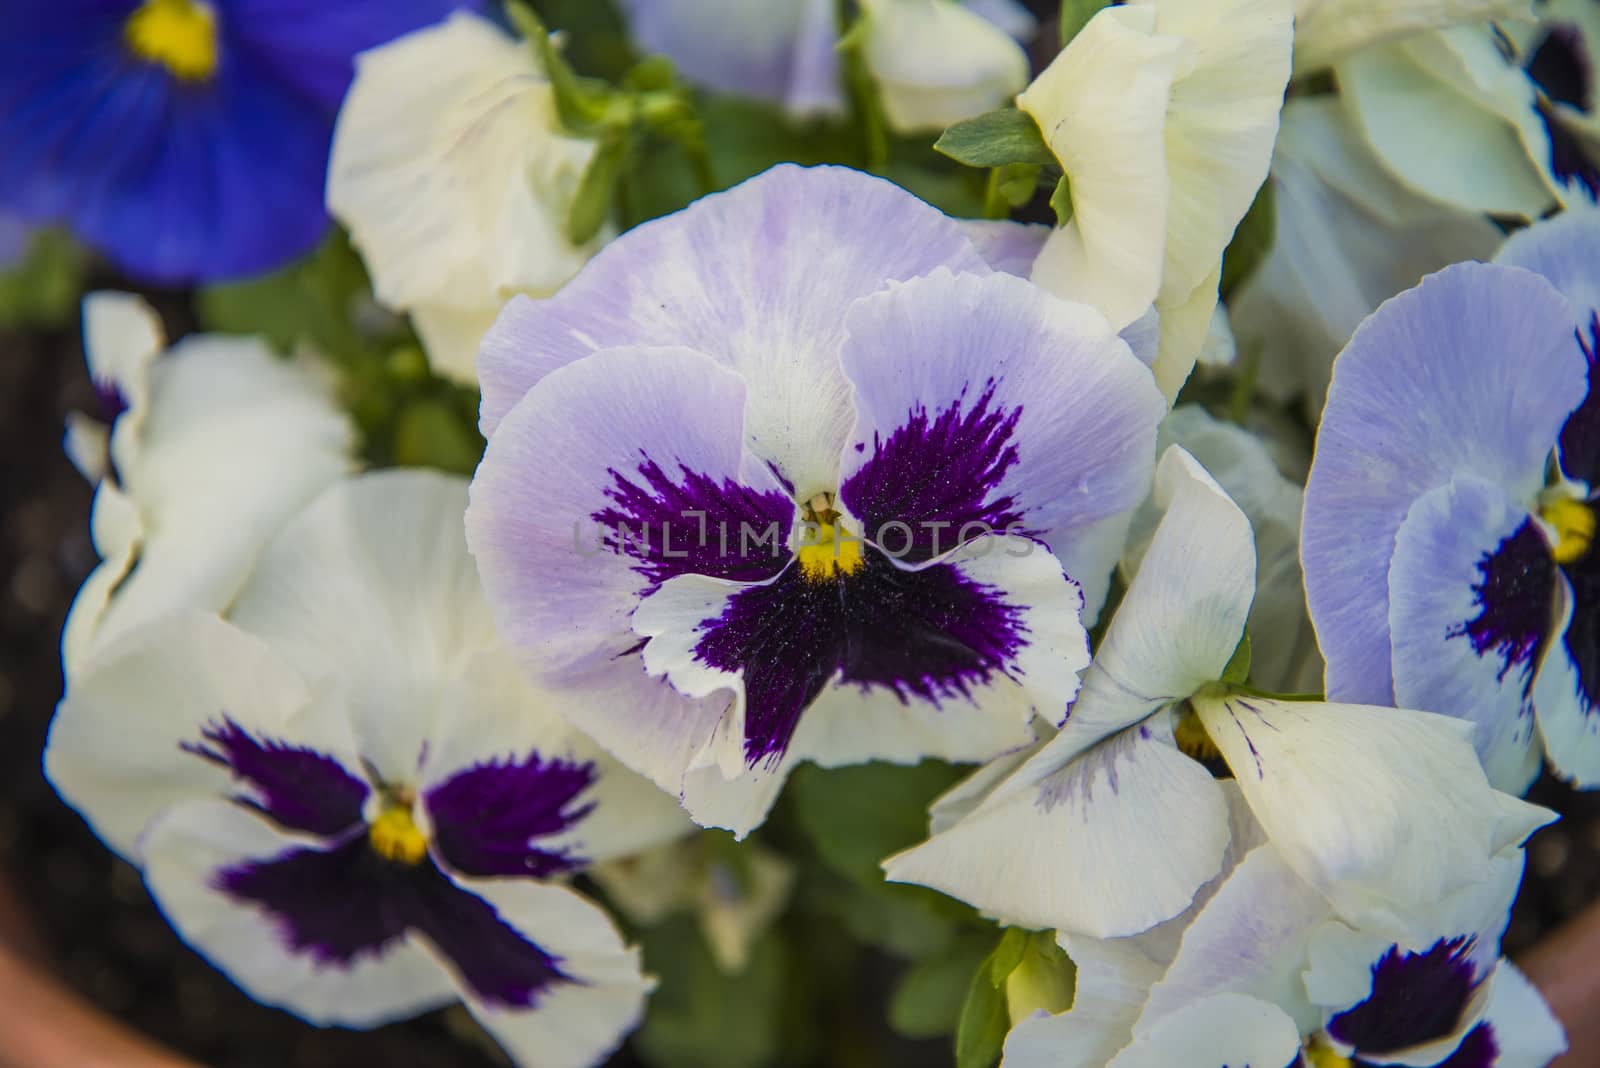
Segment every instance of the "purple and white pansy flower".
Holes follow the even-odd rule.
[[[1248,520],[1215,482],[1182,448],[1171,447],[1157,470],[1155,500],[1166,512],[1097,651],[1063,729],[1016,769],[992,784],[980,799],[962,786],[964,815],[952,821],[948,805],[932,839],[884,862],[890,880],[929,885],[1016,926],[1065,930],[1103,938],[1136,935],[1183,912],[1220,869],[1232,838],[1226,792],[1212,771],[1226,769],[1255,818],[1290,868],[1352,921],[1391,920],[1406,901],[1435,900],[1482,879],[1497,855],[1516,846],[1551,814],[1490,788],[1459,721],[1419,712],[1275,698],[1223,680],[1241,642],[1256,587],[1256,556]]]
[[[561,882],[590,863],[626,855],[682,834],[689,826],[671,798],[613,762],[550,710],[560,698],[534,690],[497,640],[461,530],[465,480],[415,471],[391,471],[353,478],[331,486],[272,539],[226,618],[195,612],[177,613],[122,634],[74,680],[53,724],[45,762],[50,780],[111,847],[139,866],[157,903],[181,935],[253,996],[320,1024],[368,1027],[460,1000],[520,1064],[580,1066],[598,1063],[638,1020],[650,983],[604,912]]]
[[[618,238],[552,299],[511,301],[479,353],[487,452],[474,481],[466,528],[500,629],[540,683],[579,694],[580,726],[620,759],[680,797],[696,821],[744,833],[761,822],[791,764],[804,757],[830,766],[872,760],[983,760],[1032,741],[1031,720],[1063,721],[1088,658],[1080,607],[1099,607],[1119,546],[1096,534],[1145,495],[1163,400],[1149,372],[1095,310],[1054,298],[1018,278],[991,270],[960,225],[892,184],[847,169],[781,167]]]
[[[1592,550],[1600,472],[1600,397],[1593,390],[1600,327],[1600,215],[1586,211],[1544,222],[1508,240],[1494,265],[1466,264],[1448,268],[1384,305],[1360,328],[1336,363],[1307,488],[1302,550],[1310,610],[1327,663],[1326,684],[1330,698],[1429,709],[1473,722],[1478,752],[1493,782],[1505,790],[1523,791],[1539,772],[1542,752],[1561,776],[1590,787],[1600,780],[1600,553]]]

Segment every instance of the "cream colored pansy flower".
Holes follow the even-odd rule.
[[[1100,11],[1016,101],[1037,122],[1070,182],[1073,217],[1051,235],[1033,268],[1032,280],[1058,295],[1095,305],[1121,330],[1155,305],[1161,321],[1161,345],[1153,371],[1169,400],[1176,395],[1204,344],[1216,304],[1222,254],[1266,175],[1290,69],[1293,12],[1290,0],[1140,0]]]
[[[438,372],[472,383],[477,345],[505,301],[514,294],[549,295],[575,273],[599,245],[599,239],[576,247],[566,238],[565,221],[596,143],[567,135],[559,125],[553,89],[529,47],[476,15],[459,13],[442,24],[406,36],[363,54],[336,128],[327,185],[330,210],[349,228],[369,270],[380,302],[409,313]]]

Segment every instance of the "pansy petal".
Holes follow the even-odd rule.
[[[155,822],[146,838],[145,874],[152,896],[181,937],[258,1000],[286,1009],[314,1023],[366,1028],[417,1014],[455,1000],[455,985],[429,952],[376,897],[372,875],[357,868],[356,851],[368,851],[364,841],[328,846],[287,837],[253,814],[224,802],[195,802],[170,809]]]
[[[1063,933],[1057,938],[1076,966],[1074,998],[1070,1012],[1050,1016],[1039,1012],[1019,1022],[1005,1038],[1003,1068],[1103,1068],[1130,1040],[1132,1027],[1152,984],[1161,976],[1163,963],[1145,954],[1140,939],[1097,939]]]
[[[932,886],[1006,922],[1028,927],[1060,928],[1104,939],[1140,933],[1186,909],[1199,888],[1218,872],[1228,840],[1228,815],[1223,793],[1208,771],[1175,748],[1168,724],[1152,723],[1105,740],[1031,788],[983,803],[974,813],[925,843],[884,862],[889,880]]]
[[[498,641],[460,525],[467,503],[467,484],[462,478],[414,469],[392,469],[344,480],[330,487],[298,515],[267,546],[229,614],[234,624],[267,641],[307,679],[337,686],[365,756],[388,782],[412,782],[424,744],[456,713],[455,690],[468,658]]]
[[[1336,70],[1341,97],[1386,166],[1409,187],[1473,211],[1537,218],[1556,200],[1534,161],[1549,152],[1527,142],[1537,137],[1533,83],[1496,52],[1489,30],[1468,26],[1452,40],[1441,33],[1417,34],[1406,40],[1364,49],[1341,62]],[[1524,113],[1529,121],[1520,125],[1513,117]]]
[[[745,441],[757,457],[776,466],[802,500],[837,489],[837,463],[852,421],[849,384],[837,370],[846,309],[853,301],[893,282],[922,275],[940,266],[983,274],[989,270],[958,224],[895,185],[847,168],[801,168],[783,164],[727,192],[703,198],[684,211],[643,225],[607,246],[555,296],[539,303],[513,298],[485,340],[478,366],[484,394],[479,424],[487,436],[526,392],[550,371],[602,347],[682,345],[706,354],[747,379]]]
[[[1196,711],[1273,844],[1294,871],[1328,898],[1341,915],[1357,923],[1369,920],[1406,925],[1405,903],[1435,901],[1486,876],[1493,856],[1521,841],[1552,814],[1491,790],[1470,744],[1468,727],[1455,719],[1401,709],[1236,697],[1195,699]]]
[[[993,270],[1025,278],[1029,276],[1033,264],[1052,228],[1043,224],[1028,224],[1007,220],[963,220],[962,224],[965,232],[984,259]]]
[[[1311,73],[1363,48],[1424,30],[1504,19],[1527,19],[1530,15],[1528,0],[1297,0],[1294,67],[1297,76]]]
[[[57,790],[87,818],[109,846],[127,858],[137,855],[139,834],[157,813],[181,801],[234,796],[291,829],[309,833],[335,833],[360,819],[367,787],[361,780],[361,763],[346,721],[331,707],[315,704],[312,692],[288,664],[263,643],[215,617],[185,614],[140,628],[106,648],[105,655],[73,681],[54,718],[44,760],[46,773]]]
[[[587,1068],[601,1062],[642,1019],[645,998],[655,983],[641,973],[638,949],[629,949],[604,911],[572,889],[522,880],[492,879],[459,879],[458,884],[492,907],[506,926],[550,956],[569,981],[552,983],[525,1005],[505,1003],[467,985],[463,993],[467,1008],[518,1063],[556,1068]]]
[[[453,872],[475,875],[534,874],[535,870],[561,871],[633,854],[689,832],[692,827],[675,798],[617,763],[555,711],[573,700],[564,694],[534,688],[506,651],[492,646],[463,664],[460,698],[433,728],[416,782],[438,853]]]
[[[846,320],[847,340],[840,360],[855,390],[856,422],[839,496],[870,542],[885,543],[885,524],[906,523],[915,537],[907,560],[927,560],[949,547],[981,533],[1018,528],[1054,549],[1065,549],[1076,531],[1135,505],[1147,488],[1155,427],[1165,409],[1147,371],[1093,308],[1058,300],[1019,278],[1001,272],[980,278],[939,271],[856,303]],[[919,353],[916,359],[893,359],[894,352]]]
[[[1159,982],[1153,986],[1134,1033],[1145,1033],[1171,1013],[1214,994],[1229,992],[1257,997],[1282,1008],[1307,1032],[1321,1025],[1321,1015],[1306,999],[1300,977],[1306,966],[1309,942],[1313,932],[1333,915],[1326,899],[1297,876],[1269,843],[1253,849],[1225,880],[1183,933],[1180,951]]]
[[[1543,1068],[1568,1048],[1564,1030],[1539,992],[1510,961],[1502,960],[1494,972],[1484,1023],[1491,1029],[1496,1058],[1493,1062],[1494,1068]]]
[[[1327,663],[1327,692],[1338,700],[1393,704],[1387,575],[1398,530],[1416,497],[1468,471],[1501,488],[1511,499],[1531,501],[1543,483],[1545,462],[1562,424],[1584,395],[1587,369],[1571,342],[1571,314],[1561,294],[1538,276],[1508,267],[1467,264],[1450,267],[1388,302],[1361,326],[1337,362],[1307,487],[1301,544],[1308,604]]]
[[[310,366],[281,361],[256,339],[198,336],[179,343],[152,367],[149,415],[136,458],[120,474],[123,490],[138,508],[142,524],[135,566],[115,593],[85,647],[106,641],[140,623],[184,608],[222,610],[244,583],[263,544],[315,494],[349,470],[353,429],[347,416],[336,407],[329,388]],[[87,648],[70,649],[68,673]]]
[[[1029,82],[1028,55],[1007,32],[982,15],[953,0],[861,0],[864,23],[860,52],[876,85],[889,128],[904,134],[938,130],[1002,106]]]
[[[641,644],[629,620],[642,595],[675,576],[697,572],[747,583],[775,575],[790,555],[786,545],[796,506],[787,490],[743,445],[744,381],[706,356],[683,349],[612,349],[575,362],[542,380],[500,425],[475,476],[466,517],[467,534],[500,633],[540,684],[583,695],[580,725],[606,749],[676,794],[684,772],[722,716],[722,707],[676,697],[669,686],[649,680],[634,655]]]
[[[129,471],[139,448],[143,423],[147,415],[151,366],[165,345],[165,331],[157,314],[141,298],[125,293],[101,292],[88,295],[83,304],[84,349],[90,376],[103,411],[94,414],[111,422],[109,454],[98,457],[103,465],[109,457],[113,470]]]
[[[1034,118],[1071,181],[1074,214],[1066,226],[1051,233],[1034,265],[1032,279],[1057,295],[1088,303],[1104,312],[1116,330],[1129,325],[1153,303],[1161,284],[1169,199],[1165,126],[1174,82],[1193,60],[1192,46],[1179,37],[1156,33],[1156,13],[1147,6],[1120,6],[1099,12],[1017,99],[1018,107]]]
[[[1224,993],[1193,1003],[1159,1020],[1156,1024],[1110,1062],[1106,1068],[1169,1068],[1174,1064],[1209,1065],[1294,1065],[1300,1048],[1300,1034],[1293,1020],[1275,1004],[1239,994]]]
[[[1576,317],[1573,342],[1582,353],[1588,369],[1590,390],[1584,402],[1573,412],[1562,429],[1559,443],[1561,469],[1568,478],[1582,480],[1593,489],[1600,483],[1600,388],[1596,367],[1600,365],[1600,271],[1595,260],[1600,251],[1600,210],[1569,211],[1519,232],[1505,242],[1494,262],[1527,268],[1547,278],[1570,302]]]
[[[1473,742],[1494,787],[1520,796],[1538,774],[1541,760],[1534,733],[1534,681],[1539,659],[1556,621],[1557,568],[1545,539],[1534,520],[1493,485],[1464,474],[1416,499],[1399,531],[1389,573],[1390,609],[1395,694],[1398,705],[1459,717],[1475,724]]]
[[[1547,759],[1559,775],[1582,786],[1600,784],[1600,692],[1600,622],[1596,622],[1592,608],[1596,591],[1600,591],[1600,563],[1592,553],[1560,580],[1557,594],[1559,613],[1553,630],[1561,635],[1544,653],[1534,684],[1533,701]]]

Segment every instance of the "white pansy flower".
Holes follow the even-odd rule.
[[[81,587],[65,625],[61,652],[69,679],[98,645],[143,622],[184,608],[222,610],[241,587],[262,544],[305,502],[352,467],[353,427],[334,402],[330,386],[308,361],[285,361],[257,339],[196,334],[166,350],[159,322],[142,300],[121,294],[95,294],[84,304],[86,354],[108,425],[79,416],[69,422],[67,448],[76,463],[97,485],[90,530],[101,562]]]
[[[862,44],[866,64],[878,86],[888,125],[900,133],[935,131],[1002,106],[1028,83],[1029,67],[1025,52],[1006,30],[975,10],[950,0],[862,0],[865,25]]]
[[[1359,324],[1386,299],[1415,285],[1421,278],[1454,262],[1491,258],[1504,236],[1483,214],[1428,199],[1404,186],[1384,168],[1336,97],[1295,98],[1286,105],[1272,170],[1276,237],[1267,258],[1230,298],[1231,321],[1245,350],[1258,353],[1260,390],[1283,402],[1302,395],[1313,413],[1319,412],[1330,380],[1333,360]]]
[[[1266,176],[1290,67],[1293,10],[1289,0],[1140,0],[1100,11],[1016,102],[1035,119],[1066,174],[1072,195],[1072,219],[1049,237],[1033,269],[1032,279],[1055,294],[1095,305],[1121,330],[1155,306],[1160,316],[1161,344],[1154,371],[1169,400],[1177,394],[1205,342],[1215,308],[1222,254]]]
[[[527,42],[515,40],[481,17],[460,12],[443,23],[410,34],[361,55],[335,131],[327,189],[329,208],[348,227],[372,277],[377,298],[392,309],[409,312],[437,371],[472,383],[477,345],[507,298],[519,293],[542,297],[556,290],[586,262],[600,240],[576,247],[566,238],[565,221],[596,144],[562,131],[551,85]]]
[[[1294,872],[1354,921],[1394,920],[1405,901],[1436,899],[1483,878],[1494,858],[1548,819],[1548,812],[1491,790],[1461,723],[1444,717],[1396,709],[1280,700],[1217,683],[1240,642],[1255,592],[1256,556],[1248,520],[1220,488],[1182,449],[1170,448],[1157,471],[1156,501],[1167,512],[1103,639],[1068,718],[1058,734],[963,817],[925,843],[884,862],[890,879],[932,886],[1007,922],[1110,938],[1142,932],[1180,913],[1218,872],[1231,838],[1225,792],[1199,758],[1222,759],[1262,828]]]
[[[671,798],[614,763],[556,712],[563,697],[532,688],[496,635],[463,534],[466,481],[430,472],[394,470],[339,481],[294,517],[271,541],[226,618],[182,612],[125,633],[83,672],[57,711],[44,761],[49,779],[112,848],[141,867],[154,898],[180,935],[254,997],[321,1024],[369,1028],[459,999],[520,1064],[577,1068],[598,1063],[638,1019],[651,984],[603,911],[563,884],[593,862],[623,856],[684,833],[690,824]]]

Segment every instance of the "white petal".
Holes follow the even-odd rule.
[[[1501,960],[1494,974],[1485,1018],[1493,1028],[1498,1054],[1494,1068],[1543,1068],[1568,1048],[1563,1028],[1543,998],[1522,973],[1506,960]]]
[[[227,718],[256,737],[314,749],[339,759],[350,774],[359,774],[360,760],[347,722],[331,706],[314,704],[312,692],[290,666],[261,641],[214,617],[186,613],[139,628],[105,648],[105,655],[73,679],[53,721],[45,755],[45,770],[53,785],[83,815],[110,847],[127,858],[135,856],[140,833],[158,812],[182,801],[249,791],[226,770],[181,748],[204,744],[203,731]]]
[[[1412,190],[1475,211],[1538,218],[1555,200],[1534,161],[1548,155],[1548,135],[1528,124],[1536,124],[1532,83],[1497,55],[1486,31],[1470,28],[1448,37],[1442,33],[1420,34],[1398,43],[1366,49],[1342,62],[1336,70],[1342,97],[1385,165]]]
[[[1064,228],[1052,232],[1034,265],[1032,279],[1053,293],[1098,307],[1119,331],[1144,313],[1160,290],[1170,196],[1165,138],[1168,104],[1176,78],[1193,62],[1192,46],[1180,38],[1156,33],[1154,11],[1127,6],[1102,9],[1017,99],[1017,106],[1034,118],[1071,181],[1073,216]]]
[[[100,481],[108,456],[120,471],[128,470],[139,450],[143,423],[147,416],[151,367],[165,346],[165,331],[157,314],[142,298],[127,293],[99,292],[86,296],[83,307],[84,348],[91,380],[99,387],[113,387],[126,406],[112,429],[107,452],[100,452],[95,468],[86,469],[81,461],[79,467],[92,483]]]
[[[455,984],[418,937],[410,934],[391,943],[380,953],[360,955],[347,966],[319,964],[312,954],[289,950],[274,921],[255,905],[236,900],[213,884],[218,871],[245,863],[264,861],[296,849],[317,847],[274,830],[266,821],[231,803],[198,801],[173,808],[155,822],[146,840],[145,877],[153,898],[180,936],[256,1000],[284,1009],[317,1024],[367,1028],[436,1008],[456,999]]]
[[[1012,924],[1068,930],[1102,938],[1137,934],[1182,912],[1219,869],[1228,840],[1228,815],[1223,793],[1208,771],[1175,748],[1167,725],[1153,722],[1105,740],[1033,787],[984,802],[973,814],[925,843],[888,860],[884,866],[890,880],[931,886]]]
[[[1300,1034],[1293,1020],[1277,1006],[1244,995],[1225,993],[1193,1003],[1162,1019],[1108,1064],[1106,1068],[1169,1068],[1177,1064],[1259,1065],[1270,1066],[1294,1064],[1300,1049]]]
[[[564,236],[565,217],[596,145],[562,133],[551,86],[537,66],[532,46],[510,38],[481,16],[459,12],[441,24],[414,32],[359,56],[356,75],[341,110],[330,161],[328,192],[329,207],[348,227],[372,274],[378,299],[398,310],[424,305],[483,310],[517,291],[542,296],[554,291],[583,265],[599,240],[577,249]],[[452,354],[443,364],[459,373],[462,361]]]
[[[1001,106],[1028,83],[1028,56],[1010,35],[995,24],[952,0],[863,0],[861,7],[867,20],[862,52],[869,70],[878,83],[889,126],[901,133],[937,130]]]
[[[481,304],[461,307],[441,303],[419,302],[410,307],[411,321],[426,352],[431,366],[439,375],[470,385],[476,382],[476,362],[478,346],[494,322],[503,303],[492,297]]]
[[[1146,955],[1139,939],[1102,940],[1062,934],[1058,940],[1076,965],[1074,1001],[1070,1012],[1051,1016],[1039,1013],[1018,1023],[1007,1036],[1001,1068],[1102,1068],[1130,1041],[1132,1026],[1152,984],[1160,977],[1163,964]]]
[[[142,523],[136,566],[117,590],[86,646],[105,641],[135,625],[184,608],[225,609],[247,577],[261,546],[306,502],[349,469],[353,430],[347,417],[335,406],[329,387],[309,366],[283,362],[256,340],[201,336],[182,341],[152,368],[149,412],[136,460],[121,472],[124,491],[136,506]]]
[[[1296,873],[1329,898],[1340,915],[1357,923],[1372,921],[1405,928],[1417,910],[1486,877],[1492,858],[1548,819],[1549,813],[1491,790],[1459,720],[1409,710],[1238,697],[1195,699],[1195,707],[1270,839]]]
[[[654,980],[642,974],[638,949],[629,949],[604,911],[574,890],[517,879],[456,879],[457,883],[490,904],[508,926],[559,960],[562,971],[577,981],[549,986],[530,1009],[511,1008],[488,1003],[464,989],[465,1006],[519,1064],[553,1068],[587,1068],[602,1061],[642,1019],[646,995],[654,988]]]
[[[1312,932],[1332,917],[1331,904],[1292,871],[1269,842],[1252,850],[1225,880],[1183,933],[1180,951],[1160,981],[1154,986],[1134,1032],[1145,1035],[1165,1017],[1194,1002],[1224,992],[1246,994],[1280,1006],[1305,1031],[1322,1025],[1322,1015],[1307,1002],[1301,982]]]
[[[1600,783],[1600,720],[1579,675],[1576,662],[1564,638],[1553,641],[1545,652],[1534,681],[1533,700],[1539,732],[1547,759],[1558,774],[1582,787],[1591,787]],[[1569,633],[1572,613],[1579,611],[1568,579],[1563,575],[1559,580],[1560,607],[1553,633],[1564,636]]]

